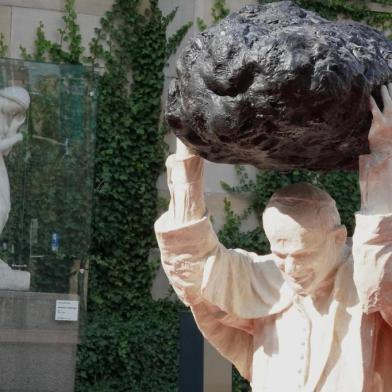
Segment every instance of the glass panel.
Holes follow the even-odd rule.
[[[23,142],[15,146],[6,160],[11,186],[11,211],[8,222],[0,238],[0,258],[13,268],[31,272],[31,284],[30,291],[65,293],[78,293],[79,283],[90,247],[92,211],[93,179],[97,80],[91,70],[83,66],[71,65],[60,65],[4,59],[0,59],[0,88],[16,85],[26,88],[31,95],[31,104],[27,120],[22,130],[25,135]]]

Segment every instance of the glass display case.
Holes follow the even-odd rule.
[[[83,273],[90,244],[91,232],[94,158],[94,142],[96,110],[96,76],[86,67],[75,65],[62,65],[24,61],[0,59],[0,88],[16,85],[26,88],[30,92],[31,104],[26,122],[23,127],[24,141],[13,149],[6,162],[10,179],[12,208],[9,219],[0,239],[0,258],[13,268],[31,272],[31,291],[66,293],[75,293],[79,292],[80,273]]]

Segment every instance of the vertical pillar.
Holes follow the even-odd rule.
[[[204,343],[204,374],[203,381],[204,387],[203,392],[232,392],[232,364],[226,360],[205,340]]]
[[[179,392],[203,392],[203,353],[204,349],[203,338],[196,325],[191,312],[182,312],[180,316],[180,379]]]
[[[231,392],[232,388],[232,365],[222,357],[208,342],[204,340],[195,322],[191,312],[182,312],[180,319],[180,385],[179,392]]]

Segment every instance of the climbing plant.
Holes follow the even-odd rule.
[[[161,111],[161,98],[164,80],[164,68],[169,57],[174,51],[190,27],[189,22],[170,37],[166,38],[167,27],[176,15],[176,9],[167,16],[162,15],[156,0],[151,0],[146,10],[142,12],[140,0],[117,0],[110,11],[104,17],[91,45],[91,63],[96,66],[102,63],[104,70],[100,83],[99,112],[97,134],[96,184],[92,252],[94,256],[91,271],[89,323],[85,343],[81,348],[79,354],[78,390],[118,391],[175,390],[178,376],[176,370],[178,363],[176,340],[178,336],[178,305],[167,302],[155,303],[151,300],[149,291],[155,265],[148,262],[150,248],[155,247],[153,224],[156,218],[157,198],[156,181],[163,168],[165,155],[164,128],[159,126]],[[109,345],[106,337],[108,326],[115,343]]]
[[[116,0],[111,10],[103,17],[90,46],[90,55],[85,57],[74,7],[74,0],[67,0],[63,20],[64,27],[60,31],[60,42],[52,42],[46,39],[43,24],[39,24],[33,54],[21,48],[24,58],[41,61],[45,60],[66,63],[84,63],[100,70],[96,147],[93,238],[90,254],[90,273],[88,322],[78,354],[77,391],[140,391],[157,390],[170,392],[176,389],[178,361],[178,304],[167,301],[152,302],[149,291],[156,264],[148,262],[150,249],[156,246],[152,229],[157,211],[157,196],[156,181],[162,171],[166,152],[163,140],[165,129],[160,125],[161,111],[161,98],[164,82],[164,69],[170,55],[174,52],[192,24],[187,23],[171,36],[166,38],[167,28],[176,15],[176,9],[164,17],[156,0],[151,0],[146,4],[140,0]]]
[[[212,20],[213,18],[213,23],[216,23],[222,19],[229,15],[230,11],[226,6],[226,0],[214,0],[211,10]]]
[[[49,61],[59,63],[81,64],[84,61],[83,54],[85,50],[81,45],[81,40],[80,27],[77,21],[77,14],[75,10],[75,0],[66,0],[64,7],[65,12],[62,18],[63,22],[63,27],[59,28],[58,31],[60,38],[60,42],[52,42],[45,37],[44,25],[41,21],[36,30],[36,38],[34,42],[34,52],[29,54],[24,46],[20,46],[22,58],[27,60],[42,61]]]
[[[211,13],[212,21],[214,24],[218,22],[222,19],[229,15],[230,11],[226,6],[226,0],[214,0],[211,9]],[[203,31],[208,28],[207,24],[206,23],[202,18],[198,17],[196,21],[196,24],[199,30],[199,31]]]
[[[5,42],[5,37],[3,33],[0,33],[0,57],[5,57],[8,51],[8,46]]]

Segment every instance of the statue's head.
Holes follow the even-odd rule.
[[[0,89],[0,140],[7,139],[16,135],[26,118],[26,113],[30,104],[30,97],[28,93],[24,88],[16,86]]]
[[[271,246],[271,252],[275,256],[279,266],[285,278],[295,291],[301,294],[313,294],[327,279],[333,275],[341,260],[342,249],[346,241],[347,233],[345,226],[341,225],[340,217],[335,202],[329,194],[308,183],[299,183],[279,189],[271,198],[263,214],[263,223],[266,234]]]

